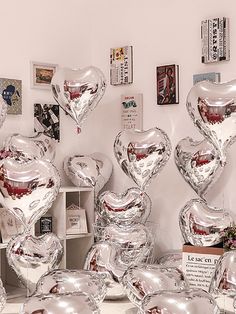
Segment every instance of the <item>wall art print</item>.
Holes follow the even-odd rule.
[[[131,46],[125,46],[123,47],[115,48],[111,48],[110,51],[110,84],[113,85],[120,85],[129,84],[133,83],[133,47]]]
[[[34,131],[37,132],[42,132],[46,134],[48,136],[59,142],[60,140],[60,122],[59,105],[51,104],[43,104],[37,103],[35,104],[34,105]]]
[[[52,78],[56,71],[58,65],[56,64],[43,63],[32,61],[31,64],[31,88],[46,89],[52,90],[51,89],[51,82]]]
[[[15,115],[22,114],[22,81],[20,80],[4,78],[0,78],[0,93],[7,104],[8,106],[7,114],[13,114]]]

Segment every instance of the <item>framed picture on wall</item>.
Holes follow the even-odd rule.
[[[131,46],[123,46],[125,47],[111,48],[110,51],[110,84],[113,85],[122,85],[129,84],[133,83],[133,47]]]
[[[56,71],[58,65],[56,64],[43,63],[32,61],[31,64],[31,88],[46,89],[51,89],[51,81],[53,76]]]
[[[7,114],[16,114],[14,115],[22,114],[22,81],[20,80],[4,78],[0,78],[0,93],[7,104],[8,105]]]

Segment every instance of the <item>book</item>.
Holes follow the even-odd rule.
[[[158,105],[169,104],[178,104],[179,102],[179,66],[174,64],[170,65],[159,66],[156,68],[157,86],[157,103]]]
[[[129,84],[133,83],[133,47],[131,46],[125,46],[123,47],[115,48],[111,48],[110,51],[110,84],[113,85],[118,85]]]
[[[133,129],[142,130],[143,128],[143,94],[138,94],[121,95],[121,103],[122,107],[121,111],[122,129]]]
[[[219,72],[211,72],[207,73],[195,74],[193,76],[193,85],[194,85],[199,82],[201,81],[205,81],[206,80],[211,82],[220,83],[220,81],[221,77]]]

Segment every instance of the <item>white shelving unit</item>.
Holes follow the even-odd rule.
[[[88,251],[93,243],[93,233],[94,211],[94,192],[93,188],[87,187],[74,187],[69,186],[60,188],[59,194],[54,202],[52,207],[48,210],[48,214],[53,218],[53,233],[57,235],[60,240],[64,248],[64,255],[61,263],[60,268],[75,269],[82,269],[86,255]],[[25,295],[26,291],[19,281],[13,270],[10,268],[6,259],[6,251],[7,243],[0,243],[0,276],[8,295],[9,299]],[[66,235],[66,209],[72,204],[77,205],[86,210],[88,233],[84,234]],[[37,222],[35,229],[36,237],[38,234],[38,224]]]

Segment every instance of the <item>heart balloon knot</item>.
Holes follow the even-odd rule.
[[[78,125],[77,127],[77,134],[80,134],[81,133],[81,129]]]

